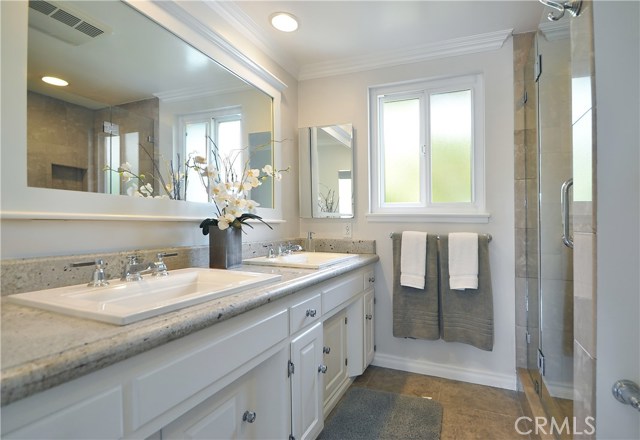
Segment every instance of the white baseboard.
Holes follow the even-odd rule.
[[[424,361],[408,359],[381,353],[376,353],[371,365],[428,375],[477,384],[495,387],[512,390],[516,390],[516,371],[511,374],[498,374],[484,370],[475,370],[453,365],[438,364]]]

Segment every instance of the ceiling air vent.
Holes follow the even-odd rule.
[[[88,17],[76,11],[71,7],[60,2],[49,2],[42,0],[29,0],[29,6],[32,10],[29,14],[29,26],[55,38],[76,46],[84,44],[105,33],[110,33],[110,29],[106,26],[101,24],[96,20]]]

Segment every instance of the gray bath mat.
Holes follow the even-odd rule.
[[[440,438],[442,418],[442,406],[438,403],[429,399],[409,396],[357,387],[351,387],[339,402],[325,422],[325,428],[317,439],[328,440],[368,440],[407,439],[436,440]]]

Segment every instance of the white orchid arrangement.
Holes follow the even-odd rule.
[[[282,173],[290,169],[277,170],[271,165],[266,165],[261,169],[250,169],[250,161],[246,160],[242,169],[238,172],[235,163],[241,159],[246,148],[235,150],[231,157],[222,157],[215,142],[209,137],[212,146],[212,162],[195,153],[189,154],[182,171],[179,154],[177,158],[178,167],[174,168],[173,161],[167,163],[169,182],[165,181],[154,162],[155,175],[138,174],[132,170],[132,166],[127,162],[120,165],[117,170],[105,165],[104,169],[118,173],[124,183],[135,181],[136,185],[129,185],[126,190],[129,196],[183,200],[187,188],[189,169],[194,170],[207,191],[208,197],[216,209],[216,216],[202,221],[200,226],[204,235],[208,234],[210,225],[216,225],[221,231],[231,227],[242,229],[242,224],[254,228],[246,221],[251,219],[259,221],[272,228],[256,214],[259,203],[249,198],[251,190],[261,185],[264,180],[271,178],[277,181],[282,180]],[[158,186],[164,193],[160,195],[154,195],[153,179],[158,181]],[[140,149],[149,154],[141,144]]]
[[[222,231],[232,227],[242,230],[242,224],[254,228],[246,221],[251,219],[259,221],[272,228],[256,214],[259,203],[249,198],[251,189],[260,186],[265,179],[272,178],[279,182],[282,178],[282,173],[290,169],[278,170],[271,165],[266,165],[261,169],[251,169],[249,159],[244,164],[242,170],[238,172],[234,164],[242,155],[244,149],[238,150],[229,157],[221,157],[218,149],[214,142],[210,139],[213,146],[212,153],[213,163],[208,163],[207,159],[201,156],[190,155],[190,161],[193,157],[193,168],[197,170],[200,178],[216,208],[216,217],[203,220],[200,225],[205,236],[209,233],[209,228],[212,224]]]

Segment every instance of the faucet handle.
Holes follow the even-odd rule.
[[[87,286],[94,287],[99,287],[108,286],[109,282],[107,281],[106,276],[104,269],[105,264],[103,259],[95,259],[95,268],[92,281]]]
[[[93,275],[92,281],[88,283],[88,286],[93,287],[100,287],[110,285],[106,278],[106,274],[104,272],[104,259],[98,258],[93,261],[74,263],[69,264],[72,267],[82,267],[95,265],[95,269]]]
[[[264,245],[263,246],[263,247],[268,248],[268,253],[267,258],[275,258],[276,256],[275,251],[273,248],[273,243],[269,243]]]
[[[152,276],[166,276],[169,274],[166,265],[163,260],[166,257],[177,256],[177,253],[167,253],[161,252],[156,254],[156,261],[153,265],[153,271]]]

